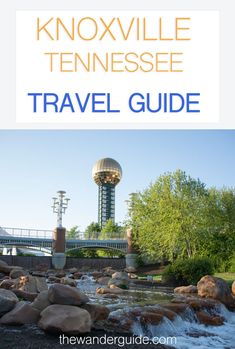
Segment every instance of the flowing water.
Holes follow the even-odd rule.
[[[193,311],[189,310],[178,316],[172,321],[166,318],[158,325],[141,325],[137,318],[133,326],[132,330],[135,335],[142,336],[147,336],[152,339],[162,337],[175,337],[174,347],[178,349],[229,349],[235,349],[235,313],[229,311],[222,305],[216,309],[216,313],[224,318],[224,325],[220,326],[206,326],[199,323]],[[97,285],[92,277],[88,275],[84,275],[78,282],[79,289],[88,295],[93,303],[103,304],[109,307],[111,311],[110,316],[123,316],[128,310],[142,306],[153,305],[157,307],[165,302],[169,302],[173,297],[173,293],[162,292],[152,289],[133,289],[126,291],[117,298],[112,299],[97,295],[95,292]]]

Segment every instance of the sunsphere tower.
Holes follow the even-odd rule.
[[[115,220],[115,186],[120,182],[122,175],[122,168],[118,162],[111,158],[105,158],[97,161],[93,167],[92,171],[92,175],[93,179],[99,188],[98,201],[98,221],[101,228],[103,228],[106,223],[106,221],[110,219]]]

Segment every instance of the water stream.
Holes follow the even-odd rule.
[[[235,313],[229,311],[222,305],[216,309],[216,313],[224,318],[224,325],[220,326],[206,326],[199,323],[194,312],[189,309],[181,315],[177,315],[173,321],[164,317],[163,321],[158,325],[141,325],[138,319],[134,322],[132,330],[135,335],[146,336],[152,339],[155,337],[176,337],[174,347],[178,349],[212,349],[235,349]],[[84,275],[81,279],[76,282],[79,289],[90,297],[92,303],[104,304],[109,307],[111,311],[110,316],[123,316],[128,310],[142,306],[158,306],[165,302],[169,302],[173,297],[172,293],[165,292],[154,289],[131,289],[118,296],[118,298],[105,298],[101,295],[97,295],[95,291],[98,286],[92,276]]]

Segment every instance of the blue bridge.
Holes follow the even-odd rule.
[[[53,231],[49,230],[43,230],[0,227],[0,247],[5,250],[14,248],[18,248],[34,250],[39,250],[44,253],[48,254],[52,254],[53,235]],[[82,239],[70,239],[66,240],[66,252],[72,250],[86,248],[95,248],[110,249],[120,251],[126,253],[127,251],[127,241],[123,239],[111,239],[107,240],[91,239],[87,240],[80,238]]]

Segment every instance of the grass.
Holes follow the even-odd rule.
[[[149,273],[151,274],[147,274],[152,276],[154,281],[161,281],[162,275],[158,274],[153,274]],[[147,275],[141,274],[139,274],[138,277],[140,280],[147,280]]]
[[[235,279],[235,273],[233,272],[224,272],[222,273],[215,273],[214,277],[215,276],[223,279],[229,284],[230,287]]]
[[[225,272],[221,273],[215,273],[214,276],[224,279],[228,284],[230,287],[232,284],[234,280],[235,282],[235,272]],[[153,280],[156,281],[161,281],[162,275],[160,274],[149,274],[149,275],[153,276]],[[147,279],[147,275],[142,274],[138,275],[138,276],[140,280],[145,280]]]

